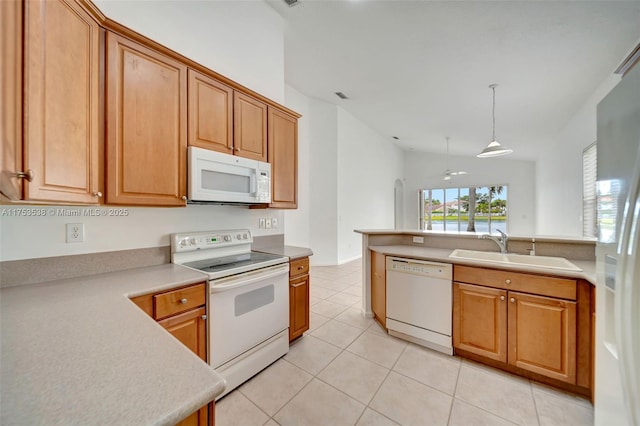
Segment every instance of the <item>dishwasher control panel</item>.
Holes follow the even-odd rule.
[[[417,275],[421,275],[450,280],[452,277],[452,265],[432,262],[422,261],[410,259],[387,257],[386,267],[387,271],[393,271],[401,273],[407,273]]]

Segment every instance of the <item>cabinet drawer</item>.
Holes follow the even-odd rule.
[[[576,280],[536,275],[516,272],[454,265],[454,281],[463,283],[476,284],[497,288],[560,298],[571,300],[576,300]]]
[[[189,310],[199,306],[205,305],[206,301],[206,287],[204,283],[168,292],[159,294],[153,296],[154,310],[155,314],[153,318],[158,319],[162,318]]]
[[[304,258],[290,261],[290,277],[307,274],[309,273],[309,257]]]

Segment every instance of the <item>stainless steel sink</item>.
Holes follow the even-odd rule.
[[[490,262],[499,264],[528,266],[564,270],[579,271],[583,270],[564,258],[558,257],[536,256],[513,254],[508,254],[459,249],[455,249],[448,257],[454,258]]]

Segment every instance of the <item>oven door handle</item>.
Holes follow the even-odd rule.
[[[226,278],[211,281],[210,289],[210,293],[216,293],[231,290],[235,288],[244,286],[263,280],[275,277],[281,275],[288,274],[289,268],[289,263],[264,270],[246,273]]]

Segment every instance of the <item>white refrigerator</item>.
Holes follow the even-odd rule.
[[[598,240],[596,251],[597,284],[596,289],[596,331],[594,420],[596,425],[629,425],[640,426],[640,85],[640,65],[635,65],[597,106],[597,232]]]

